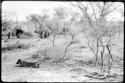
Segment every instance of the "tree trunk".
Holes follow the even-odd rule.
[[[8,39],[10,39],[11,33],[10,31],[8,34]]]
[[[71,46],[73,42],[71,41],[67,46],[65,50],[64,56],[61,58],[63,60],[66,55],[67,51],[69,46]]]
[[[109,54],[108,67],[108,76],[110,76],[110,72],[112,65],[113,58],[111,52],[111,48],[110,50],[109,45],[106,45],[106,46],[108,50]],[[111,60],[112,58],[112,62]]]
[[[53,48],[55,44],[54,43],[55,43],[55,39],[56,35],[53,36]]]
[[[113,62],[113,57],[111,53],[111,48],[109,48],[109,45],[106,45],[107,48],[110,56]]]
[[[103,67],[104,63],[103,59],[105,48],[105,46],[103,46],[103,50],[101,52],[101,63],[102,67],[101,70],[103,73]]]
[[[119,40],[120,38],[120,32],[121,32],[119,28]]]
[[[97,47],[95,57],[96,55],[96,62],[98,60],[98,56],[99,44],[98,39],[97,37],[97,42],[96,43]]]
[[[45,32],[42,33],[42,38],[44,39]]]

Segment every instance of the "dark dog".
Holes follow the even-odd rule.
[[[38,62],[27,62],[20,59],[19,58],[16,64],[20,64],[17,66],[22,67],[30,67],[35,68],[39,68],[40,63]]]

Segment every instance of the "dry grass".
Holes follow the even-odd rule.
[[[42,49],[38,49],[35,54],[38,54],[47,58],[61,58],[63,56],[64,52],[64,48],[63,47],[59,47],[57,46],[55,47],[49,47]]]
[[[29,44],[24,43],[20,42],[17,42],[13,44],[9,44],[7,45],[2,47],[2,51],[4,52],[5,51],[10,51],[16,49],[27,49],[31,47],[31,45]]]
[[[65,42],[69,40],[64,41],[62,41],[66,39],[61,38],[63,39],[56,39],[56,43],[55,47],[52,47],[51,42],[42,39],[41,38],[39,42],[38,39],[32,40],[32,43],[30,39],[25,40],[21,39],[20,38],[20,42],[16,43],[14,43],[15,41],[14,39],[11,43],[9,40],[11,46],[10,47],[16,44],[24,44],[24,46],[28,45],[30,42],[31,46],[32,44],[36,45],[32,48],[28,50],[23,50],[22,53],[19,49],[16,53],[14,50],[10,52],[4,52],[1,56],[5,55],[4,57],[6,60],[6,55],[10,55],[7,58],[6,62],[2,62],[3,68],[2,66],[2,71],[3,75],[1,76],[5,76],[7,72],[7,74],[6,78],[3,79],[5,80],[9,80],[13,78],[16,81],[24,82],[25,80],[26,79],[26,81],[35,80],[42,81],[40,80],[44,78],[48,81],[53,81],[50,79],[54,79],[53,77],[56,76],[61,75],[60,78],[55,77],[55,79],[61,81],[62,79],[66,77],[68,79],[66,80],[73,81],[69,79],[71,78],[64,75],[70,75],[71,77],[75,76],[77,77],[73,78],[74,80],[82,82],[84,81],[88,82],[92,81],[91,82],[97,81],[96,82],[102,81],[103,82],[111,82],[110,79],[101,80],[99,79],[93,78],[93,76],[97,76],[92,73],[101,74],[100,64],[99,63],[95,64],[94,60],[94,56],[85,44],[84,41],[85,40],[80,40],[80,43],[75,43],[70,47],[68,49],[67,54],[65,58],[69,57],[71,59],[65,60],[64,64],[66,65],[65,67],[60,64],[49,64],[45,62],[41,63],[40,68],[36,69],[34,69],[33,75],[37,76],[32,78],[31,74],[29,76],[29,78],[23,78],[23,77],[27,76],[30,72],[30,69],[28,68],[18,68],[21,70],[19,71],[20,72],[14,70],[18,70],[12,66],[16,64],[15,63],[16,59],[21,58],[27,58],[28,56],[28,60],[31,59],[36,59],[34,60],[40,59],[51,58],[46,62],[51,62],[55,61],[59,59],[64,55],[64,51],[66,47],[66,46]],[[110,76],[111,80],[121,82],[123,79],[123,63],[120,61],[123,61],[123,54],[120,52],[123,52],[123,46],[120,40],[118,44],[118,42],[115,42],[115,44],[112,50],[112,52],[114,60],[113,68],[111,70],[111,75],[115,74],[119,74],[120,75],[116,77],[118,78],[113,79],[115,78]],[[25,75],[20,76],[19,79],[14,78],[16,77],[19,72],[23,73],[24,73],[24,70],[27,70]],[[104,57],[105,63],[107,59],[108,58],[106,54]],[[45,73],[46,71],[51,73],[51,75]],[[11,74],[9,73],[13,71],[16,71],[15,72]],[[104,75],[108,73],[106,72],[105,72]],[[16,74],[14,77],[14,73]],[[86,76],[84,75],[88,75],[88,77]],[[76,80],[76,78],[78,79],[80,80]],[[29,43],[27,44],[24,43]],[[14,44],[12,44],[13,42]],[[6,67],[7,65],[7,69]],[[8,46],[9,48],[9,45]],[[115,60],[116,59],[118,60]],[[3,71],[4,70],[6,71]]]

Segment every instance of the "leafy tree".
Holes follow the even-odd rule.
[[[48,17],[49,19],[49,16],[45,14],[41,16],[42,15],[36,14],[31,14],[28,18],[27,16],[28,21],[32,23],[33,23],[36,28],[36,32],[39,33],[41,38],[44,38],[45,33],[47,32],[48,34],[47,30],[48,29],[44,27],[47,27],[45,25],[45,21]]]
[[[13,30],[13,26],[14,28],[15,23],[12,19],[15,17],[12,17],[17,15],[13,12],[3,12],[2,15],[2,34],[7,34],[8,38],[9,39],[12,34],[11,33]]]

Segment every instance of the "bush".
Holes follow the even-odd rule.
[[[17,42],[13,44],[9,44],[3,47],[2,46],[2,51],[7,51],[17,49],[27,49],[32,45],[19,42]]]
[[[65,49],[65,47],[63,46],[56,46],[54,47],[49,47],[42,49],[37,50],[35,53],[36,54],[37,54],[41,57],[43,57],[47,59],[58,60],[63,57]]]
[[[7,55],[2,55],[2,61],[6,60],[7,59]]]
[[[39,54],[34,54],[30,57],[33,59],[37,59],[41,58]]]
[[[24,35],[28,37],[32,37],[34,35],[30,32],[25,32]]]

